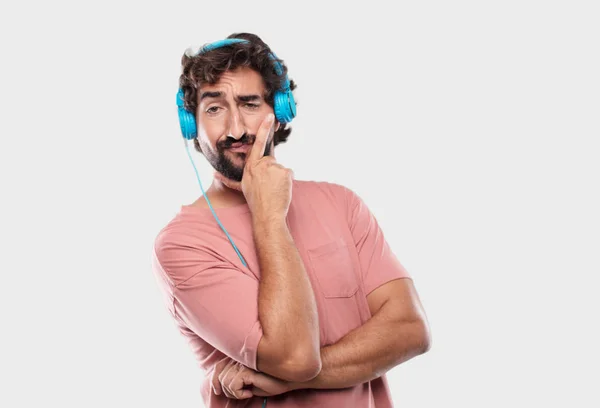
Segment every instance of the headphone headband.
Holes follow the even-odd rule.
[[[191,48],[188,48],[185,53],[187,57],[193,57],[215,49],[231,45],[238,43],[248,43],[248,40],[242,39],[233,38],[229,39],[219,40],[212,43],[206,44],[198,49],[197,51],[193,52]]]

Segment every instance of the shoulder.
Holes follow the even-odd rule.
[[[218,228],[214,221],[214,217],[210,211],[199,206],[189,206],[181,206],[178,212],[156,233],[154,241],[154,250],[163,252],[171,246],[179,246],[198,249],[205,249],[211,246],[215,232]]]
[[[293,189],[293,194],[300,197],[322,205],[331,204],[339,210],[346,212],[361,204],[362,201],[358,194],[351,188],[345,185],[339,183],[324,181],[316,181],[294,180]]]
[[[294,193],[298,192],[302,195],[315,198],[328,198],[336,202],[342,203],[346,201],[349,195],[353,195],[354,193],[351,189],[344,185],[337,183],[325,181],[303,180],[294,180],[293,189]]]
[[[214,236],[213,227],[199,219],[191,219],[178,214],[161,229],[156,235],[153,242],[153,259],[155,269],[174,285],[181,283],[200,271],[211,267],[221,262],[222,258],[211,244],[210,236]]]

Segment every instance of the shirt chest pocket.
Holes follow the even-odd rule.
[[[322,292],[325,298],[345,298],[352,297],[358,290],[359,284],[349,248],[342,238],[307,250],[311,265],[319,284]]]

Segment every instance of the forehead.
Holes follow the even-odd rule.
[[[222,91],[228,94],[232,92],[235,94],[257,93],[262,95],[265,89],[264,81],[259,73],[248,67],[241,67],[235,70],[231,70],[224,72],[215,84],[203,84],[200,89],[202,91]]]

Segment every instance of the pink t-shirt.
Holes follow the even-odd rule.
[[[207,408],[228,407],[262,407],[263,398],[257,397],[245,400],[233,400],[211,392],[210,377],[216,363],[227,355],[256,371],[257,348],[263,332],[258,317],[258,296],[260,273],[251,230],[251,214],[247,203],[233,207],[214,210],[249,266],[244,266],[224,233],[219,227],[210,210],[193,206],[183,206],[173,219],[159,232],[154,245],[153,269],[163,293],[166,304],[180,332],[187,339],[200,367],[207,372],[201,387],[202,397]],[[352,330],[364,324],[371,316],[366,296],[379,286],[393,279],[410,277],[389,247],[376,220],[363,201],[350,189],[334,183],[295,180],[287,221],[295,243],[300,253],[315,293],[319,317],[321,347],[335,343]],[[268,398],[267,407],[369,407],[384,408],[393,406],[385,375],[374,380],[348,388],[327,390],[303,389]]]

